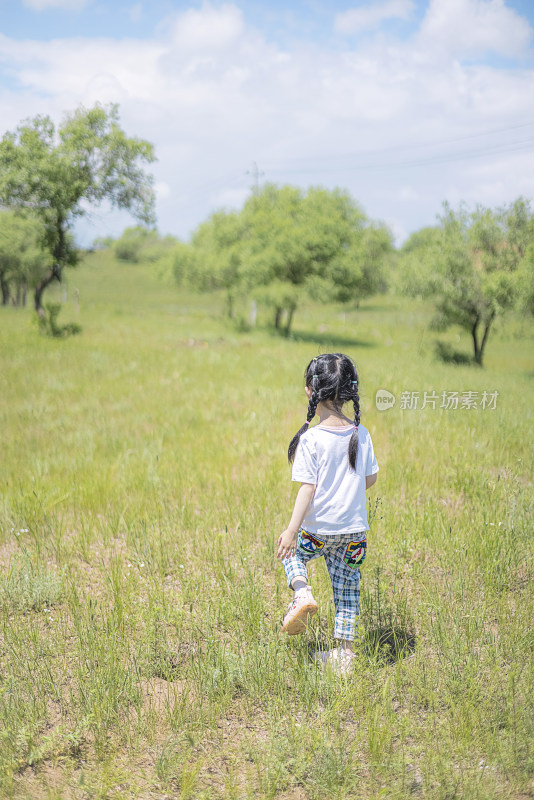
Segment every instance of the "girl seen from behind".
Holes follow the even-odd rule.
[[[330,651],[318,654],[321,662],[334,664],[341,674],[349,673],[353,665],[353,644],[357,635],[360,568],[366,554],[368,524],[365,492],[377,479],[378,467],[370,434],[360,423],[358,376],[355,365],[348,356],[338,353],[320,355],[312,360],[305,371],[305,390],[309,401],[306,421],[290,443],[288,453],[289,461],[293,462],[292,479],[301,483],[288,528],[279,536],[277,556],[282,559],[288,584],[295,594],[283,621],[282,630],[290,635],[302,633],[309,618],[318,611],[308,581],[307,563],[314,558],[324,556],[332,585],[335,608],[334,638],[338,640],[339,646]],[[343,405],[352,401],[354,413],[353,420],[343,414]],[[316,412],[319,416],[319,425],[309,428]]]

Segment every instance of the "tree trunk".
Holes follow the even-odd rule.
[[[277,306],[275,310],[275,329],[278,330],[280,329],[283,311],[282,307]]]
[[[295,311],[295,307],[294,309],[293,307],[288,309],[287,322],[286,320],[285,335],[289,336],[291,329],[292,324]]]
[[[58,215],[56,226],[57,238],[53,252],[54,263],[50,271],[36,287],[34,297],[35,309],[40,317],[46,316],[42,304],[42,296],[46,287],[55,280],[61,282],[61,265],[65,263],[66,256],[68,248],[67,247],[66,231],[64,228],[64,221],[61,215]]]
[[[479,353],[480,359],[476,362],[482,367],[484,353],[491,325],[496,314],[492,313],[489,319],[486,324],[481,344],[480,343]]]
[[[229,319],[234,319],[235,315],[235,311],[234,298],[230,290],[228,290],[227,295],[227,311]]]
[[[28,288],[27,284],[24,284],[22,292],[22,305],[25,309],[26,306],[27,300],[27,292]]]
[[[37,284],[34,297],[35,310],[39,316],[44,317],[45,315],[42,303],[42,296],[46,288],[55,280],[61,281],[61,269],[60,265],[56,263],[42,281]]]
[[[478,314],[472,327],[472,334],[474,349],[474,359],[477,364],[481,365],[481,357],[478,339],[478,333],[479,317]]]
[[[3,275],[0,278],[0,283],[2,295],[2,305],[6,306],[9,304],[10,296],[10,290],[9,283],[5,279]]]

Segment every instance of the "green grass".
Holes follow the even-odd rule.
[[[258,330],[240,334],[223,318],[223,297],[190,295],[158,277],[152,268],[116,264],[100,253],[69,275],[69,298],[58,321],[81,323],[81,335],[60,341],[40,336],[28,310],[0,309],[2,457],[0,461],[0,796],[18,798],[278,798],[282,800],[322,800],[326,798],[525,798],[533,796],[532,477],[532,322],[512,317],[502,322],[489,341],[485,369],[437,362],[430,307],[392,297],[372,298],[354,309],[304,304],[297,314],[291,340],[273,336],[260,314]],[[346,351],[357,360],[362,382],[362,422],[370,429],[381,470],[369,498],[374,515],[361,587],[361,643],[354,677],[342,683],[318,670],[310,655],[329,643],[333,624],[331,590],[323,563],[311,566],[312,583],[321,610],[305,637],[283,638],[278,626],[289,596],[273,544],[289,519],[294,491],[285,455],[288,442],[306,414],[302,375],[310,356],[333,349]],[[496,409],[400,409],[401,392],[499,391]],[[398,396],[393,410],[378,412],[373,397],[383,387]],[[454,330],[438,338],[456,350],[470,351],[467,335]],[[79,313],[72,299],[79,289]]]

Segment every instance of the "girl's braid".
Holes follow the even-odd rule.
[[[357,375],[355,370],[356,381],[352,381],[353,391],[353,395],[352,399],[354,411],[354,419],[355,429],[349,442],[348,454],[350,467],[355,470],[356,466],[358,450],[358,427],[360,423],[360,403],[359,396]]]
[[[312,390],[312,394],[309,401],[306,421],[292,439],[288,449],[288,459],[290,463],[293,462],[297,448],[301,435],[307,431],[311,422],[315,416],[317,407],[319,400],[319,394],[314,386],[318,384],[318,377],[315,372],[310,378],[310,382]],[[314,358],[308,367],[305,375],[307,375],[311,367],[315,368],[316,359]]]
[[[307,422],[311,424],[311,422],[315,416],[318,403],[319,399],[317,392],[315,390],[309,399],[307,415]],[[306,425],[303,427],[307,427]]]
[[[353,408],[354,406],[354,422],[357,428],[360,423],[360,405],[358,387],[357,382],[354,387]]]

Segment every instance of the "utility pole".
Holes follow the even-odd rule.
[[[246,174],[252,176],[252,185],[251,189],[253,196],[257,196],[259,193],[259,178],[264,175],[264,171],[259,171],[258,166],[256,162],[252,162],[252,166],[251,170],[247,170]]]

